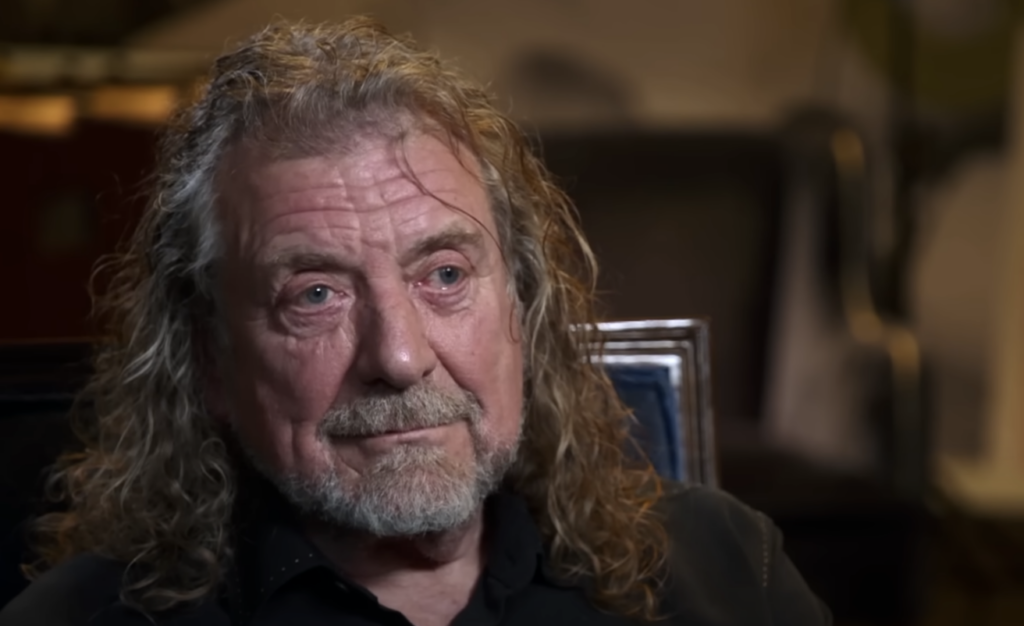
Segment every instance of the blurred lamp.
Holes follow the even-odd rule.
[[[28,134],[57,136],[67,134],[73,126],[76,116],[76,104],[74,98],[68,95],[42,95],[34,96],[12,95],[0,95],[0,130]]]
[[[85,99],[83,115],[95,119],[108,121],[158,125],[165,123],[173,111],[180,95],[176,87],[168,85],[146,85],[144,86],[104,86],[93,89]]]

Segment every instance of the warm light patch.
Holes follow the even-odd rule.
[[[74,124],[76,113],[76,102],[70,95],[42,95],[38,96],[0,95],[0,130],[4,130],[30,134],[53,135],[62,135],[68,133]]]
[[[83,113],[91,118],[111,121],[159,125],[167,121],[178,101],[179,93],[177,87],[165,85],[150,85],[148,86],[105,86],[94,89],[87,97]]]

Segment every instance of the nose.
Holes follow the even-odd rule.
[[[354,363],[358,377],[365,386],[386,386],[396,389],[404,389],[415,385],[430,375],[437,365],[437,356],[427,338],[425,325],[420,312],[407,292],[396,290],[388,294],[376,294],[361,312],[359,323],[358,351]]]

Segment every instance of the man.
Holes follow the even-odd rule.
[[[93,386],[99,424],[85,454],[67,460],[55,477],[71,508],[40,520],[37,580],[0,615],[0,625],[51,624],[560,624],[826,624],[829,618],[781,551],[777,533],[764,517],[713,491],[662,484],[649,468],[629,466],[622,454],[626,418],[606,378],[587,360],[587,341],[570,327],[591,322],[594,262],[567,201],[529,151],[516,127],[494,110],[484,90],[365,19],[334,26],[273,26],[217,61],[204,94],[181,113],[164,138],[151,203],[106,302],[116,339],[99,360]]]

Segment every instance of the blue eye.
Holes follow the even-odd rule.
[[[304,299],[308,304],[317,305],[325,303],[328,299],[330,297],[331,291],[328,287],[321,285],[316,285],[306,290],[303,295]]]
[[[462,276],[462,272],[459,268],[452,266],[445,266],[436,270],[435,272],[442,286],[452,286],[458,283]]]

